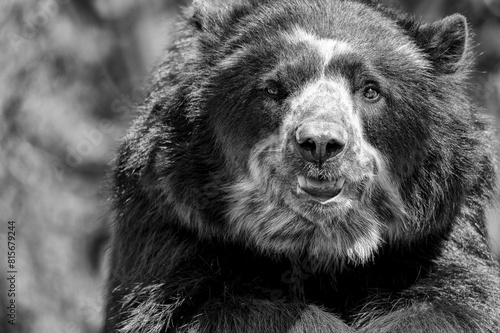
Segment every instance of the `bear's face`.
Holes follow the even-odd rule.
[[[297,255],[305,252],[327,264],[335,260],[367,261],[382,242],[405,232],[408,224],[408,204],[401,195],[401,184],[407,182],[428,154],[428,145],[433,139],[433,108],[439,98],[439,88],[433,85],[431,60],[396,22],[370,7],[356,2],[314,1],[308,6],[294,6],[293,2],[254,8],[255,13],[230,26],[228,36],[219,36],[217,49],[210,56],[210,67],[202,84],[201,110],[209,110],[204,116],[208,127],[216,139],[216,150],[223,154],[225,171],[233,177],[224,187],[225,214],[230,234],[237,240],[245,239],[263,251]],[[357,14],[345,17],[346,12]]]

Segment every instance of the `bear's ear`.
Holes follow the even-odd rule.
[[[418,29],[415,36],[419,45],[428,56],[437,72],[443,74],[452,74],[467,67],[470,63],[468,58],[469,50],[469,35],[467,23],[465,17],[459,14],[454,14],[434,23],[422,25]]]
[[[198,31],[216,31],[224,25],[227,24],[231,17],[231,13],[239,9],[246,7],[254,1],[248,0],[194,0],[192,6],[190,7],[187,15],[189,23]]]

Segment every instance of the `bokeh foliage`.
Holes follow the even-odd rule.
[[[19,273],[17,283],[17,323],[15,327],[6,325],[5,320],[0,321],[0,332],[97,333],[102,322],[103,292],[105,288],[106,263],[102,254],[105,247],[106,232],[101,221],[106,204],[106,195],[103,185],[114,148],[135,114],[135,105],[143,98],[147,82],[145,78],[160,53],[171,40],[180,5],[186,5],[190,1],[160,0],[2,0],[0,7],[0,136],[0,254],[5,252],[6,221],[15,219],[17,228],[17,261]],[[500,123],[500,0],[385,0],[430,21],[457,12],[465,14],[476,33],[477,68],[471,79],[470,93],[472,98]],[[4,279],[0,279],[0,306],[5,302]],[[6,261],[2,255],[0,270],[6,272]]]

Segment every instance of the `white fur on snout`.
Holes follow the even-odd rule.
[[[299,124],[305,121],[321,121],[334,122],[343,127],[349,133],[348,138],[348,149],[359,153],[359,158],[364,159],[364,152],[373,152],[374,150],[369,144],[364,137],[364,132],[362,120],[358,112],[355,111],[354,102],[348,84],[344,78],[340,77],[335,77],[330,79],[323,78],[308,84],[290,102],[291,112],[296,118],[288,122]],[[367,154],[369,159],[374,154]]]
[[[349,92],[348,84],[342,77],[335,77],[337,78],[328,79],[322,78],[308,84],[303,87],[298,95],[292,99],[290,104],[292,111],[303,111],[308,108],[315,107],[317,112],[333,113],[335,110],[346,111],[353,111],[353,103],[351,94]]]

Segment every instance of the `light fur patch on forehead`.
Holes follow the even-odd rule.
[[[307,43],[316,49],[319,54],[321,54],[324,60],[323,66],[326,67],[334,55],[349,53],[354,51],[354,49],[348,42],[332,39],[320,38],[314,34],[310,33],[299,27],[296,27],[284,37],[291,43]],[[410,58],[416,65],[422,68],[429,68],[429,62],[424,59],[420,53],[417,47],[408,41],[408,42],[399,45],[394,51],[404,57]]]
[[[288,41],[294,44],[301,43],[306,43],[310,45],[321,55],[324,61],[322,66],[326,67],[334,55],[348,53],[352,51],[352,49],[349,44],[343,41],[332,39],[319,38],[313,34],[306,31],[301,28],[297,27],[291,31],[293,32],[288,33],[285,37]]]

